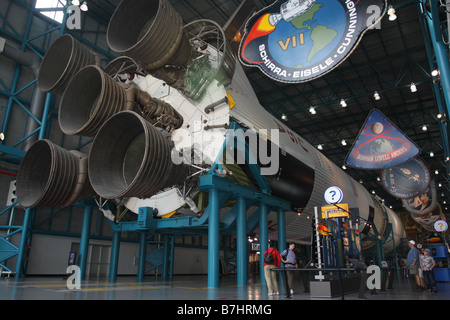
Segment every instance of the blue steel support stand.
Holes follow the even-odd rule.
[[[285,222],[285,211],[281,208],[279,208],[278,211],[277,215],[278,229],[278,251],[280,252],[286,248],[286,241]]]
[[[246,201],[244,197],[240,196],[238,199],[238,207],[237,230],[237,285],[246,285],[247,283],[248,255],[247,252],[247,242],[246,219]]]
[[[140,234],[139,253],[139,257],[137,275],[137,279],[140,283],[144,280],[145,270],[146,257],[147,241],[147,232],[145,231],[141,231]]]
[[[27,247],[28,233],[29,235],[31,216],[34,209],[26,209],[25,212],[21,236],[20,243],[18,251],[18,255],[16,265],[16,269],[15,271],[18,278],[21,278],[25,276],[25,269],[24,265]]]
[[[117,278],[117,274],[119,257],[120,239],[121,233],[120,231],[114,231],[113,233],[113,237],[111,251],[110,267],[109,272],[109,282],[113,283],[115,282]]]
[[[162,279],[167,280],[169,279],[172,274],[173,263],[170,263],[170,261],[173,261],[173,238],[170,234],[165,234],[163,237],[163,250],[164,250],[162,270]]]
[[[281,208],[279,208],[277,214],[277,219],[278,227],[277,225],[278,231],[278,251],[281,253],[285,248],[286,250],[286,242],[285,221],[285,211]],[[282,273],[279,273],[279,280],[281,284],[283,280],[282,277]]]
[[[421,1],[421,7],[422,15],[426,21],[427,25],[428,25],[430,38],[434,51],[438,68],[440,73],[440,81],[445,102],[445,111],[447,121],[450,114],[450,66],[448,58],[448,48],[443,41],[443,37],[440,26],[439,12],[438,3],[435,1]],[[443,150],[449,152],[448,137],[444,136],[444,140],[446,144]],[[431,12],[427,12],[426,8],[426,4],[429,4]],[[435,92],[435,95],[440,95],[440,92]],[[447,166],[447,172],[450,170]]]
[[[89,243],[92,213],[93,208],[90,206],[85,206],[83,222],[82,230],[80,240],[79,256],[78,261],[78,265],[80,268],[80,279],[85,281],[86,269],[87,259]]]
[[[270,187],[265,178],[261,173],[261,169],[254,158],[251,149],[245,141],[242,129],[235,123],[231,123],[226,135],[226,139],[222,150],[209,173],[200,177],[199,190],[209,192],[208,217],[208,287],[213,288],[218,287],[219,279],[219,240],[220,232],[219,209],[226,199],[237,200],[236,210],[237,254],[237,267],[238,285],[247,285],[247,243],[246,234],[247,230],[256,227],[259,221],[260,239],[260,257],[261,283],[265,285],[263,254],[268,249],[268,227],[267,222],[269,209],[284,211],[290,210],[290,204],[286,201],[272,196]],[[219,176],[215,171],[221,171],[221,163],[225,150],[236,150],[245,156],[246,163],[259,188],[253,188],[243,185],[238,182]],[[259,206],[259,211],[246,222],[246,210],[249,205]],[[281,237],[284,237],[284,221],[282,225]],[[222,225],[226,228],[227,222],[225,217]]]
[[[219,208],[219,199],[218,190],[212,187],[209,191],[209,203],[210,211],[209,215],[208,238],[208,287],[218,287],[219,281]]]
[[[260,207],[260,219],[259,223],[260,241],[260,280],[262,285],[265,285],[266,283],[265,275],[264,270],[264,254],[267,250],[268,248],[268,210],[267,205],[261,202]]]

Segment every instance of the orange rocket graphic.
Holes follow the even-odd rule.
[[[248,59],[245,55],[246,46],[252,41],[257,38],[268,35],[269,34],[275,30],[276,26],[272,26],[269,22],[269,19],[270,13],[267,13],[260,17],[254,25],[248,34],[242,47],[242,56],[247,62],[252,63],[260,63],[263,61],[257,62],[255,62]]]

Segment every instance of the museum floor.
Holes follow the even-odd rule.
[[[220,280],[219,287],[214,289],[207,288],[207,275],[203,276],[174,276],[171,281],[162,281],[159,277],[149,276],[142,282],[138,282],[135,277],[126,276],[118,277],[116,282],[111,283],[106,279],[87,280],[81,282],[81,289],[68,290],[65,277],[27,277],[21,280],[17,280],[12,277],[0,279],[0,300],[152,300],[191,301],[218,300],[222,301],[229,300],[270,301],[277,300],[281,301],[288,300],[342,300],[342,296],[330,298],[312,298],[310,293],[305,293],[301,281],[296,280],[293,297],[285,298],[284,285],[280,286],[280,295],[274,296],[269,296],[265,285],[261,285],[259,276],[249,276],[248,286],[236,286],[236,279],[234,275],[223,276]],[[389,301],[400,300],[450,300],[450,282],[438,282],[438,292],[415,291],[412,279],[393,280],[392,288],[384,291],[376,290],[376,294],[367,290],[363,294],[364,298],[357,292],[344,295],[344,300],[383,300]]]

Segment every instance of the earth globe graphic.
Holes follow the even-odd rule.
[[[371,154],[383,154],[395,150],[395,146],[394,145],[390,140],[383,138],[378,138],[369,144],[368,149],[368,153]]]
[[[346,21],[346,15],[344,7],[337,1],[330,1],[328,2],[317,2],[304,14],[288,22],[282,19],[277,25],[275,30],[268,37],[269,50],[273,58],[286,67],[297,69],[314,66],[334,53],[333,49],[340,44],[345,31]],[[301,43],[302,36],[304,43]]]

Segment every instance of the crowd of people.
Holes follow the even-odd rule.
[[[275,295],[279,295],[278,273],[271,270],[275,268],[279,268],[282,264],[286,268],[287,282],[290,291],[290,295],[294,293],[294,271],[289,271],[290,268],[298,268],[297,259],[295,252],[295,243],[291,242],[288,247],[280,253],[273,244],[264,254],[264,270],[269,296]],[[436,262],[430,253],[429,249],[419,251],[414,240],[410,240],[408,244],[410,249],[404,262],[405,271],[407,271],[407,276],[413,276],[416,283],[415,290],[419,291],[426,290],[437,293],[437,286],[433,271],[436,266]],[[269,255],[271,257],[266,259]]]
[[[268,289],[269,296],[275,295],[279,295],[278,273],[272,271],[272,269],[280,267],[282,262],[286,270],[287,278],[287,282],[289,289],[289,293],[292,294],[294,293],[294,277],[295,275],[293,271],[289,271],[290,268],[297,268],[297,258],[294,250],[295,248],[295,243],[291,242],[288,247],[280,253],[273,244],[264,254],[264,269],[265,277]],[[271,255],[271,258],[266,259],[267,255]]]
[[[407,256],[407,264],[409,275],[414,276],[416,284],[415,290],[422,290],[426,289],[430,292],[437,292],[437,288],[435,279],[433,271],[436,265],[434,258],[430,254],[430,249],[425,249],[422,254],[418,249],[414,240],[410,240],[408,246],[409,244],[410,249]]]

